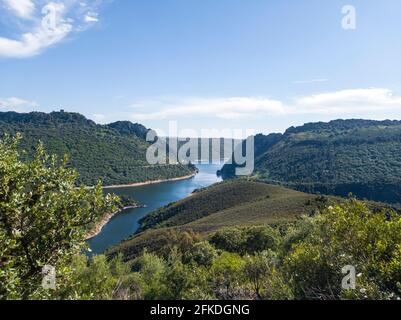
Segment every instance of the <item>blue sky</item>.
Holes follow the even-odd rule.
[[[249,129],[265,133],[285,130],[289,126],[314,121],[325,121],[338,118],[369,118],[374,119],[401,118],[401,37],[401,0],[326,0],[128,0],[79,0],[52,1],[44,0],[0,0],[0,111],[13,110],[24,112],[35,110],[47,112],[62,109],[79,112],[98,122],[105,123],[117,120],[128,120],[142,123],[149,127],[166,129],[169,120],[178,121],[179,128],[204,129],[214,128]],[[356,14],[356,29],[346,30],[342,28],[342,7],[353,4]],[[46,33],[42,21],[51,8],[55,13],[55,27]]]

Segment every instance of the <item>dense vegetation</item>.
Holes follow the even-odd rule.
[[[281,225],[295,221],[303,215],[313,215],[331,202],[330,198],[307,194],[277,186],[243,180],[236,180],[216,184],[203,190],[199,190],[189,197],[180,201],[170,204],[148,215],[141,220],[140,232],[129,239],[110,249],[109,254],[123,253],[125,260],[133,259],[142,252],[144,247],[157,252],[162,249],[174,236],[174,232],[194,231],[201,235],[206,235],[225,227],[236,227],[268,225]]]
[[[301,191],[346,196],[351,192],[358,197],[393,203],[401,203],[401,121],[337,120],[327,123],[310,123],[300,127],[288,129],[283,135],[255,136],[255,176],[260,179],[274,183],[282,184]],[[234,177],[236,164],[224,166],[220,173],[226,178]]]
[[[142,234],[165,232],[164,246],[158,248],[144,247],[134,256],[128,257],[116,251],[107,257],[102,255],[91,258],[81,254],[85,248],[84,239],[87,226],[105,213],[117,208],[119,200],[111,195],[104,195],[100,185],[93,189],[75,187],[77,172],[66,167],[66,162],[46,155],[41,144],[37,147],[32,160],[22,161],[17,150],[18,138],[5,137],[0,144],[0,299],[277,299],[401,299],[401,217],[388,208],[373,212],[366,205],[353,199],[330,205],[327,199],[254,182],[240,181],[225,183],[197,193],[192,197],[209,197],[213,188],[221,189],[221,204],[214,202],[220,211],[213,210],[205,201],[201,204],[208,212],[200,217],[195,214],[200,206],[181,203],[183,210],[192,215],[185,227],[236,207],[230,214],[232,225],[224,215],[219,217],[228,227],[213,229],[207,228],[202,233],[181,229],[182,225],[173,219],[179,212],[162,216],[158,223],[168,222],[176,227],[145,230]],[[355,289],[343,289],[341,285],[343,277],[342,268],[348,265],[356,268]],[[54,288],[42,287],[43,269],[46,265],[54,266],[57,278]],[[235,201],[235,187],[245,192],[244,205]],[[291,218],[290,212],[296,209],[297,204],[303,208],[298,211],[306,214],[299,219]],[[257,209],[259,203],[264,205],[264,213]],[[275,206],[275,202],[280,202],[282,206]],[[279,193],[286,194],[280,199]]]
[[[114,267],[108,267],[104,258],[99,257],[92,263],[81,262],[82,270],[77,273],[84,284],[85,275],[91,274],[91,279],[95,279],[97,272],[101,277],[105,271],[108,279],[113,279],[107,285],[93,280],[93,288],[101,291],[106,290],[108,298],[145,299],[317,299],[401,299],[401,220],[399,215],[388,209],[373,213],[364,203],[351,199],[339,205],[333,205],[311,217],[305,217],[295,222],[279,227],[263,226],[223,228],[206,236],[189,231],[165,230],[165,242],[163,247],[157,250],[145,249],[128,263],[124,263],[124,256],[116,255],[112,260],[114,265],[116,261],[131,272],[123,275],[116,274]],[[343,280],[346,275],[342,271],[345,266],[353,266],[355,270],[355,288],[342,288]],[[119,286],[119,294],[113,295],[113,289],[118,283],[125,284]],[[101,262],[103,267],[99,268]]]
[[[38,140],[42,141],[48,152],[62,157],[66,154],[70,156],[69,166],[76,168],[79,173],[78,184],[95,185],[100,178],[105,185],[126,184],[156,180],[169,179],[194,173],[194,168],[190,166],[176,165],[149,165],[146,160],[146,151],[149,146],[145,139],[148,130],[141,125],[128,122],[118,122],[107,125],[99,125],[79,114],[65,112],[61,111],[48,114],[35,112],[27,114],[21,114],[13,112],[0,113],[0,135],[22,133],[23,137],[20,143],[20,150],[26,150],[25,159],[32,159],[34,150]]]
[[[188,224],[198,231],[206,232],[224,226],[233,224],[237,225],[263,223],[272,223],[293,220],[304,214],[312,214],[314,210],[327,203],[329,199],[324,197],[318,197],[277,186],[269,185],[265,183],[243,180],[239,180],[220,183],[196,192],[190,197],[168,205],[148,215],[141,220],[141,231],[149,228],[162,227],[183,226]]]
[[[56,156],[49,157],[45,152],[42,144],[36,148],[32,161],[28,162],[22,162],[16,148],[20,137],[15,138],[5,137],[0,143],[0,298],[14,299],[45,298],[49,294],[40,285],[43,277],[42,272],[44,266],[49,265],[56,267],[58,277],[61,287],[71,285],[70,276],[72,271],[70,267],[71,259],[82,251],[87,227],[99,220],[106,213],[116,211],[118,204],[118,199],[111,195],[104,196],[100,183],[93,189],[83,188],[76,188],[75,182],[78,174],[73,170],[66,167],[66,161],[60,160]]]
[[[256,227],[268,225],[281,228],[298,220],[303,216],[313,216],[331,205],[344,202],[344,199],[340,198],[312,195],[278,186],[242,179],[223,182],[195,192],[189,197],[165,206],[146,216],[140,221],[141,226],[137,234],[110,249],[108,253],[113,256],[122,253],[126,260],[133,260],[142,252],[145,247],[154,252],[163,252],[165,246],[174,238],[176,233],[195,232],[201,236],[205,237],[223,228],[232,227]],[[374,213],[384,209],[393,209],[399,212],[400,208],[391,208],[385,204],[373,202],[366,202],[366,204]]]

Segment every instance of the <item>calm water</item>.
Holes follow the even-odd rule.
[[[109,247],[119,243],[136,232],[139,226],[138,222],[140,219],[156,209],[189,196],[195,189],[202,188],[221,181],[216,175],[216,171],[221,168],[221,164],[198,164],[199,174],[192,178],[187,180],[166,182],[164,183],[137,187],[121,188],[117,188],[110,190],[116,194],[129,196],[137,200],[142,204],[146,205],[146,208],[128,209],[113,217],[107,225],[103,228],[101,233],[88,241],[93,253],[98,254],[103,252]]]

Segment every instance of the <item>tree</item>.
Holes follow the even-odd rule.
[[[261,290],[263,285],[271,272],[272,266],[272,261],[270,256],[269,258],[268,252],[260,253],[260,252],[252,256],[245,256],[245,263],[243,271],[245,276],[251,284],[258,298],[262,300]]]
[[[162,276],[165,271],[166,267],[166,263],[163,259],[152,253],[149,253],[145,251],[141,257],[136,261],[133,267],[134,270],[138,271],[139,274],[142,281],[141,282],[143,285],[143,297],[147,300],[160,299],[165,291],[165,289],[162,283]]]
[[[200,266],[210,267],[215,259],[217,258],[217,251],[210,243],[206,241],[202,241],[194,244],[191,249],[186,252],[184,258],[184,262],[186,262],[191,263],[191,262],[195,263]]]
[[[63,289],[58,291],[58,295],[60,299],[110,300],[111,299],[125,300],[134,299],[140,299],[142,294],[141,289],[142,285],[140,277],[137,273],[132,273],[129,265],[123,262],[122,255],[118,255],[109,261],[105,255],[99,255],[89,258],[83,255],[75,255],[71,262],[71,270],[72,270],[70,282],[72,285]]]
[[[76,188],[77,171],[67,167],[67,157],[60,161],[56,156],[48,156],[42,144],[38,145],[34,158],[30,161],[21,161],[17,148],[21,135],[15,137],[5,136],[0,142],[0,266],[0,298],[5,299],[49,297],[56,293],[52,293],[41,288],[42,274],[42,268],[47,265],[55,266],[57,278],[64,280],[57,281],[59,288],[67,284],[70,273],[69,263],[72,257],[83,250],[86,229],[104,214],[115,210],[119,199],[112,195],[104,196],[100,182],[93,190],[84,187]]]
[[[211,268],[212,273],[214,274],[215,281],[218,288],[222,288],[227,291],[233,287],[239,285],[242,281],[243,274],[242,273],[242,269],[245,263],[241,256],[235,253],[223,252],[214,262]]]
[[[194,284],[196,280],[195,275],[192,271],[193,269],[182,263],[182,257],[177,248],[173,248],[170,252],[166,267],[162,276],[162,282],[164,285],[165,291],[161,298],[171,300],[180,300],[184,298],[187,291],[194,287]]]
[[[242,252],[244,244],[244,234],[240,228],[223,228],[212,235],[210,241],[216,248],[230,252]]]
[[[272,250],[276,250],[278,246],[279,242],[280,236],[279,232],[268,226],[263,226],[259,227],[252,227],[245,230],[245,249],[247,253],[252,254],[270,249]]]

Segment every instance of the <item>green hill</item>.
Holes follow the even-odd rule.
[[[268,225],[280,225],[297,220],[302,214],[311,215],[329,204],[330,198],[307,194],[293,190],[258,182],[243,180],[235,180],[217,184],[195,193],[189,197],[160,209],[142,219],[141,224],[141,232],[110,250],[109,254],[115,254],[121,251],[128,261],[139,254],[146,248],[152,251],[164,246],[169,242],[176,231],[183,231],[190,230],[205,235],[225,227],[236,226],[234,227]]]
[[[0,135],[7,133],[13,135],[18,132],[23,133],[23,138],[20,144],[20,148],[29,152],[25,155],[28,159],[40,139],[43,142],[48,153],[62,156],[67,153],[70,158],[70,165],[78,170],[80,174],[79,182],[88,185],[94,185],[100,178],[105,185],[124,184],[172,178],[187,175],[193,172],[193,166],[173,165],[165,165],[151,166],[147,163],[145,155],[149,144],[145,139],[148,129],[141,125],[128,122],[118,122],[107,125],[100,125],[76,113],[69,113],[61,111],[48,114],[36,112],[25,114],[10,112],[0,112]]]
[[[401,121],[339,120],[327,123],[312,123],[299,127],[289,128],[283,135],[255,136],[255,176],[259,179],[273,183],[281,184],[301,191],[345,196],[351,192],[358,197],[393,203],[401,203]],[[233,178],[236,164],[224,166],[220,172],[224,178]]]

